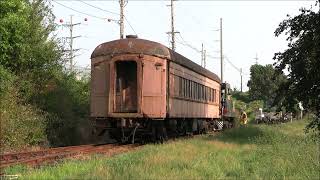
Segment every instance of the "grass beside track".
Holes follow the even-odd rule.
[[[20,175],[21,178],[32,179],[145,179],[228,179],[232,178],[259,179],[319,179],[320,166],[319,163],[319,140],[312,136],[304,134],[303,129],[307,122],[305,121],[295,121],[297,122],[277,125],[251,125],[245,127],[229,130],[219,134],[213,135],[205,135],[190,139],[177,140],[176,142],[159,145],[147,145],[139,150],[109,158],[99,155],[91,156],[85,160],[67,160],[58,164],[34,169],[23,166],[12,167],[5,170],[5,173],[11,175]]]

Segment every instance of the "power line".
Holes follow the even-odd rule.
[[[180,32],[179,35],[179,36],[183,42],[182,44],[180,41],[180,44],[184,45],[198,52],[199,53],[201,53],[201,50],[198,49],[191,45],[187,42],[185,41]]]
[[[78,0],[81,2],[89,6],[105,12],[117,15],[121,15],[118,13],[114,12],[104,9],[103,9],[99,7],[86,2],[81,0]],[[136,36],[137,34],[135,30],[129,21],[124,14],[123,16],[125,20],[129,25],[131,29],[135,34]]]
[[[175,41],[178,43],[191,49],[197,52],[197,53],[201,53],[201,50],[198,49],[194,47],[189,44],[186,44],[182,42],[178,41]]]
[[[176,41],[180,44],[190,48],[199,53],[202,53],[202,51],[195,47],[191,45],[191,44],[184,40],[184,39],[181,34],[180,32],[179,35],[179,36],[183,42],[183,43],[178,41]],[[207,52],[206,51],[206,56],[209,58],[213,59],[217,59],[220,57],[216,57],[211,55]]]
[[[127,22],[132,30],[135,34],[136,36],[137,34],[136,32],[130,23],[127,19],[125,15],[124,17],[125,21]]]
[[[63,4],[56,1],[57,0],[51,0],[54,2],[66,8],[74,11],[78,13],[86,15],[92,17],[99,19],[105,20],[106,19],[108,18],[104,18],[90,14],[76,10],[76,9],[69,7]]]
[[[105,12],[117,15],[121,15],[118,13],[114,12],[104,9],[101,8],[93,5],[84,1],[80,0],[77,0],[87,5],[100,10]]]
[[[235,69],[239,72],[241,72],[241,70],[235,65],[231,62],[227,56],[224,56],[224,60],[225,58],[227,62]]]

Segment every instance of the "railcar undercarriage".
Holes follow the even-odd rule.
[[[133,143],[142,143],[142,144],[150,142],[158,143],[162,143],[170,138],[176,138],[180,136],[191,136],[195,134],[204,134],[208,132],[216,131],[220,131],[227,128],[232,128],[234,124],[233,119],[227,119],[226,121],[222,121],[219,119],[193,119],[188,118],[166,119],[145,119],[123,118],[116,118],[112,119],[96,119],[94,123],[95,135],[101,136],[105,133],[109,133],[109,137],[115,140],[119,143]]]

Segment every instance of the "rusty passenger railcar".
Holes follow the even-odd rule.
[[[203,68],[190,60],[162,45],[158,43],[146,40],[131,37],[104,43],[98,46],[91,55],[91,110],[90,115],[97,130],[102,133],[106,130],[116,139],[120,141],[133,141],[138,138],[143,139],[150,138],[163,140],[169,134],[175,134],[206,130],[212,121],[220,118],[220,100],[221,83],[219,77],[215,74]]]

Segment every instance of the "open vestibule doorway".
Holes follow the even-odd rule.
[[[122,113],[122,112],[131,113],[136,113],[138,109],[137,106],[137,63],[134,61],[129,61],[131,60],[127,61],[119,61],[115,62],[116,75],[115,102],[115,112]]]

